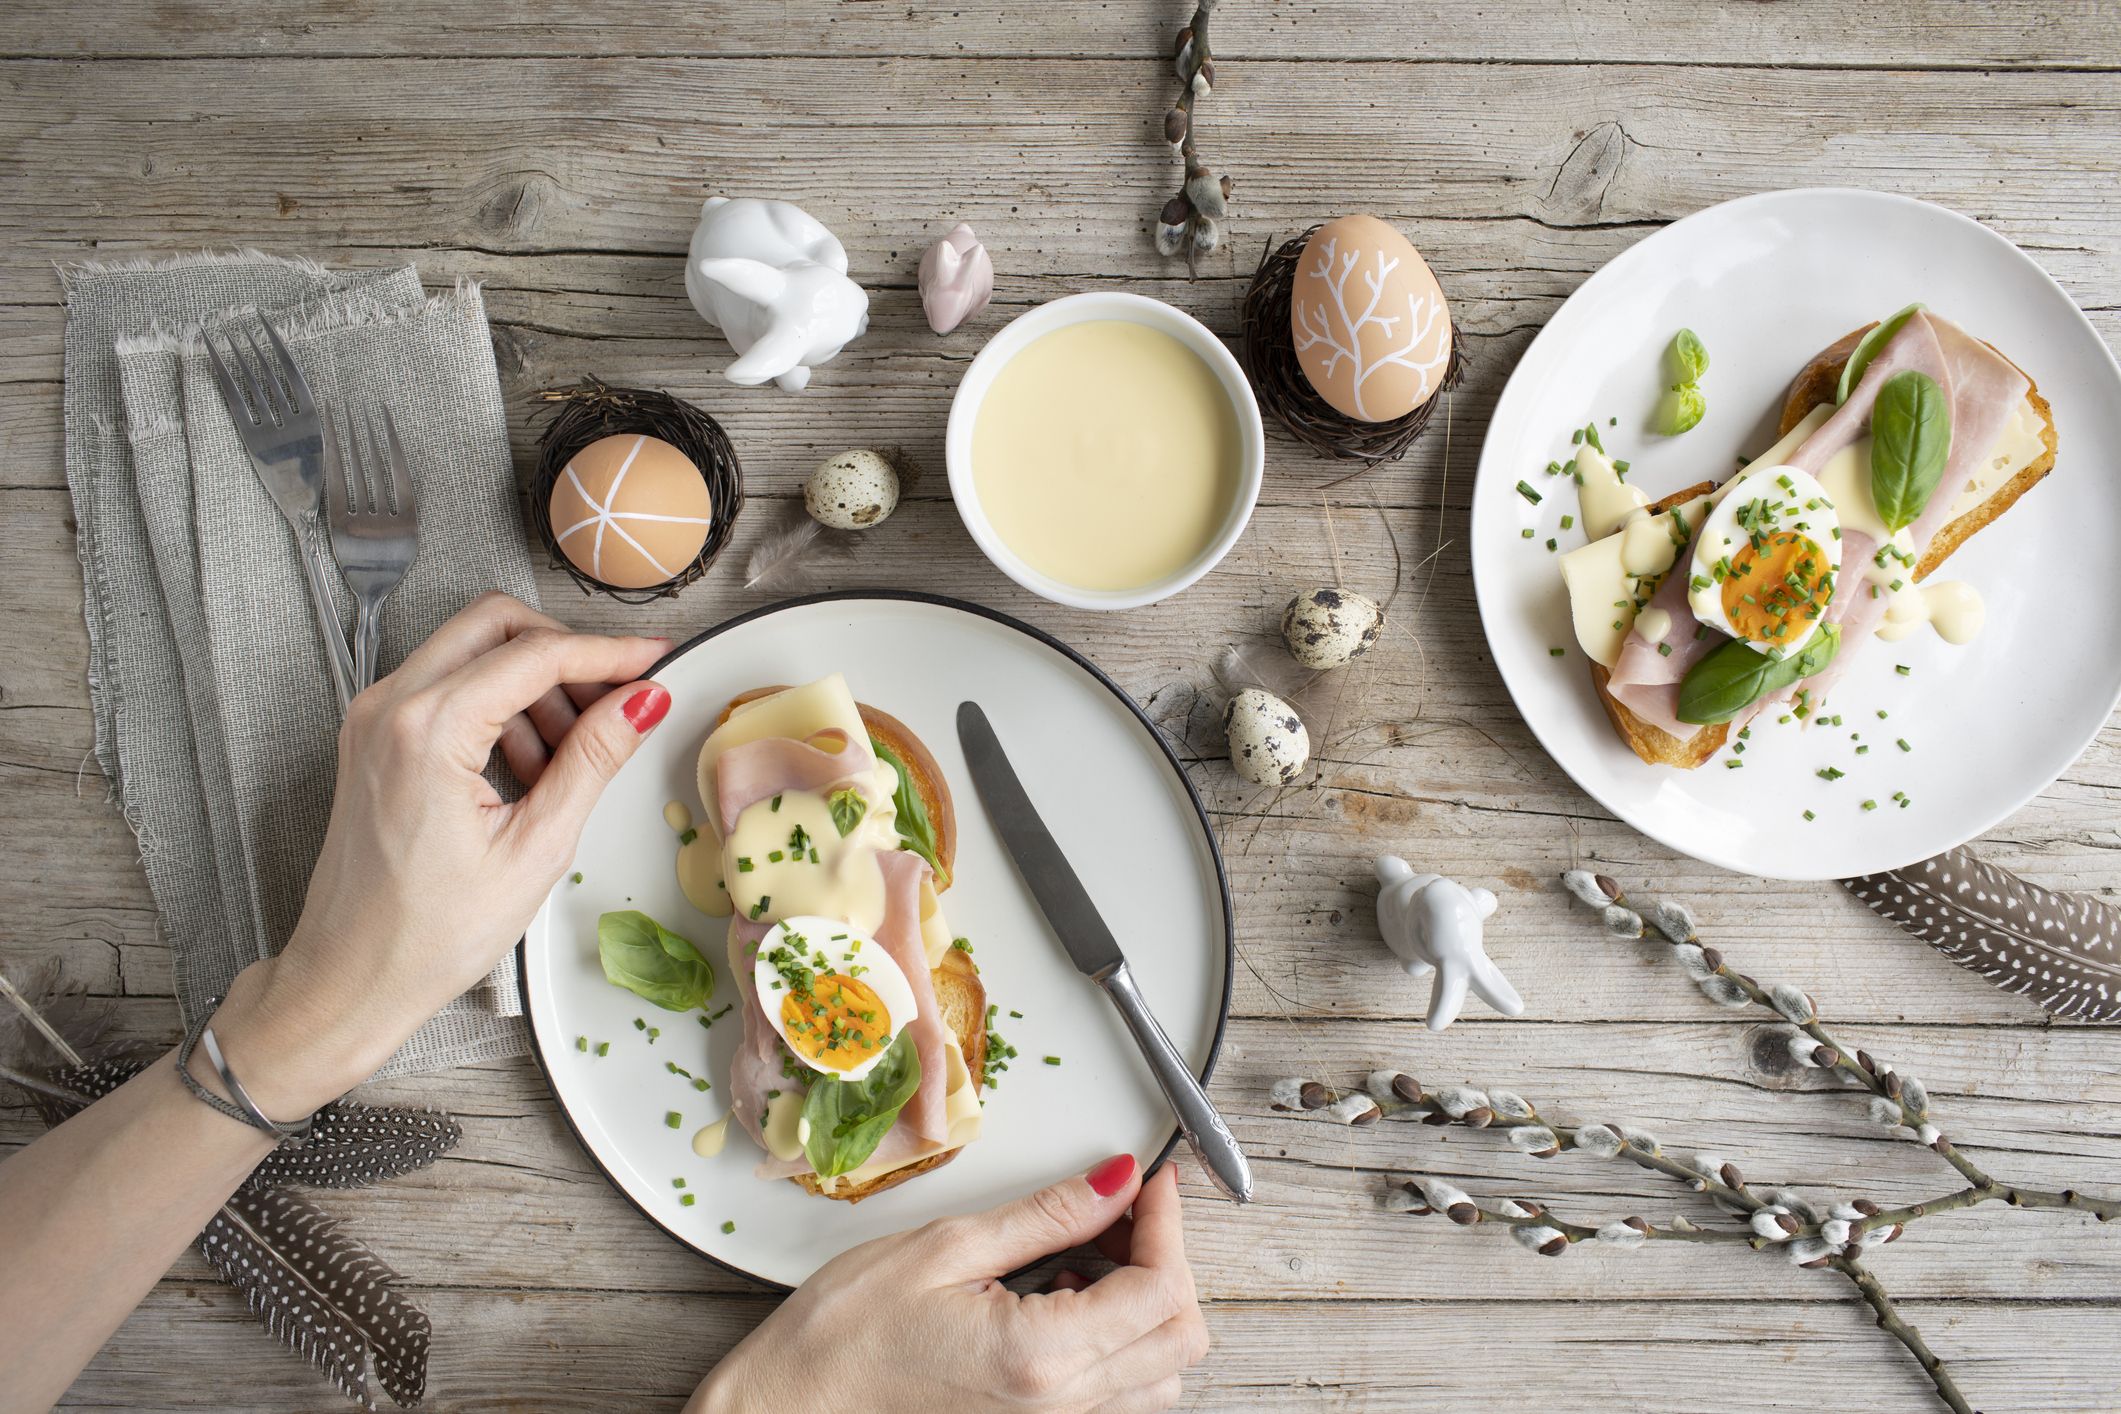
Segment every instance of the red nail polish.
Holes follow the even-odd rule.
[[[1135,1158],[1130,1154],[1120,1154],[1105,1160],[1088,1172],[1085,1179],[1100,1197],[1109,1197],[1124,1187],[1135,1171]]]
[[[627,699],[622,706],[622,714],[638,733],[645,734],[664,718],[672,702],[671,696],[667,690],[657,685],[651,685],[640,690]]]

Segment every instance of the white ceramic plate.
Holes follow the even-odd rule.
[[[2121,559],[2105,542],[2121,522],[2121,368],[2067,294],[2020,249],[1969,218],[1911,198],[1853,190],[1797,190],[1733,200],[1673,224],[1631,248],[1588,279],[1533,342],[1500,398],[1480,461],[1471,523],[1475,583],[1488,643],[1517,706],[1552,757],[1594,798],[1643,833],[1699,859],[1745,873],[1791,879],[1841,878],[1896,868],[1954,847],[1992,827],[2057,779],[2107,721],[2121,695]],[[1693,772],[1646,765],[1631,753],[1605,719],[1572,632],[1550,535],[1565,549],[1584,543],[1582,529],[1560,530],[1560,516],[1577,511],[1572,487],[1542,474],[1549,460],[1569,460],[1571,429],[1595,421],[1611,454],[1632,461],[1629,479],[1656,497],[1703,479],[1719,479],[1770,443],[1787,384],[1812,355],[1850,330],[1918,300],[1995,345],[2031,376],[2052,406],[2059,437],[2057,467],[2008,513],[1956,552],[1936,577],[1971,581],[1986,599],[1989,623],[1972,645],[1954,649],[1927,632],[1895,644],[1869,642],[1829,704],[1842,728],[1755,726],[1741,770],[1714,761]],[[1679,439],[1649,434],[1664,346],[1681,326],[1699,333],[1710,355],[1705,421]],[[1550,494],[1535,508],[1513,489],[1521,478]],[[1829,782],[1814,773],[1830,765],[1848,774]]]
[[[733,619],[679,649],[653,672],[675,698],[670,715],[606,791],[587,825],[575,865],[583,882],[562,878],[523,940],[523,990],[537,1055],[579,1140],[617,1189],[680,1242],[741,1273],[792,1286],[847,1247],[942,1215],[976,1210],[1035,1189],[1125,1150],[1149,1166],[1167,1152],[1176,1131],[1170,1112],[1108,1000],[1070,965],[988,823],[955,735],[957,704],[974,699],[984,706],[1033,800],[1126,949],[1134,972],[1168,1034],[1204,1080],[1212,1067],[1228,1005],[1231,911],[1218,850],[1183,771],[1130,699],[1084,659],[1025,624],[974,606],[931,597],[872,592],[801,599]],[[594,934],[600,912],[637,907],[695,942],[717,967],[716,1009],[736,995],[722,960],[723,923],[696,912],[679,892],[674,870],[676,841],[661,812],[672,799],[701,814],[694,784],[696,752],[729,698],[755,686],[809,681],[843,671],[856,696],[906,722],[942,764],[959,818],[955,878],[943,901],[953,931],[972,940],[999,1029],[1021,1053],[988,1098],[983,1137],[948,1165],[858,1204],[829,1201],[751,1173],[760,1153],[734,1123],[722,1154],[703,1161],[690,1148],[693,1131],[726,1111],[726,1074],[742,1028],[732,1013],[704,1032],[693,1015],[663,1012],[603,980]],[[713,1082],[704,1095],[665,1067],[672,1062]],[[662,1032],[651,1045],[635,1017]]]

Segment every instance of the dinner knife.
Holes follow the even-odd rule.
[[[1008,853],[1075,966],[1104,989],[1119,1011],[1174,1112],[1184,1136],[1217,1188],[1238,1203],[1250,1202],[1252,1185],[1248,1163],[1221,1117],[1144,1001],[1121,949],[1024,790],[981,707],[968,700],[958,708],[958,732],[975,784]]]

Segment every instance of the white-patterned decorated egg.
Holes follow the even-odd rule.
[[[1291,336],[1305,378],[1327,403],[1344,415],[1362,422],[1387,422],[1405,416],[1429,400],[1441,384],[1450,363],[1452,336],[1450,314],[1438,281],[1414,246],[1392,226],[1374,216],[1358,215],[1327,222],[1311,236],[1299,258],[1291,294]]]

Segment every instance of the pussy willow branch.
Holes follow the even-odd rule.
[[[1779,1250],[1798,1266],[1836,1271],[1852,1284],[1885,1330],[1915,1358],[1943,1403],[1959,1414],[1974,1414],[1943,1361],[1900,1313],[1881,1282],[1859,1259],[1862,1252],[1895,1240],[1915,1221],[1989,1202],[2086,1212],[2103,1221],[2121,1215],[2121,1200],[2002,1184],[1956,1148],[1931,1119],[1927,1088],[1867,1054],[1843,1044],[1821,1024],[1811,997],[1786,983],[1769,986],[1730,966],[1717,950],[1703,943],[1687,909],[1670,901],[1652,901],[1638,913],[1614,880],[1572,869],[1563,878],[1571,894],[1601,911],[1608,933],[1628,939],[1657,935],[1706,994],[1723,1005],[1763,1007],[1795,1027],[1786,1044],[1793,1059],[1852,1081],[1870,1093],[1873,1117],[1894,1130],[1906,1130],[1950,1164],[1968,1187],[1891,1210],[1861,1198],[1822,1210],[1799,1194],[1778,1188],[1757,1192],[1734,1163],[1702,1154],[1691,1162],[1669,1155],[1652,1135],[1611,1124],[1558,1124],[1517,1094],[1456,1086],[1430,1091],[1403,1071],[1372,1070],[1360,1090],[1341,1092],[1315,1080],[1291,1077],[1273,1085],[1273,1106],[1360,1127],[1391,1117],[1474,1129],[1501,1128],[1515,1147],[1534,1158],[1553,1158],[1568,1150],[1627,1161],[1675,1179],[1746,1222],[1744,1229],[1702,1227],[1681,1216],[1662,1229],[1635,1215],[1594,1227],[1567,1221],[1524,1199],[1484,1206],[1440,1178],[1415,1178],[1387,1194],[1388,1209],[1418,1214],[1440,1213],[1461,1226],[1495,1223],[1541,1255],[1560,1256],[1580,1242],[1631,1248],[1655,1240]]]
[[[1905,1129],[1950,1164],[1970,1185],[1960,1193],[1914,1207],[1935,1213],[1994,1199],[2025,1207],[2064,1208],[2091,1213],[2102,1222],[2121,1216],[2121,1200],[2095,1198],[2073,1190],[2045,1191],[1999,1182],[1952,1144],[1951,1140],[1931,1121],[1926,1088],[1909,1084],[1889,1065],[1836,1039],[1820,1022],[1810,996],[1792,987],[1765,987],[1754,978],[1731,967],[1719,951],[1701,941],[1690,913],[1681,906],[1655,900],[1638,913],[1619,885],[1607,876],[1572,871],[1564,878],[1572,895],[1592,903],[1592,890],[1603,896],[1607,929],[1624,937],[1627,917],[1636,920],[1637,936],[1659,935],[1676,949],[1696,948],[1700,957],[1684,957],[1699,985],[1713,997],[1714,979],[1723,979],[1752,1003],[1788,1021],[1816,1044],[1805,1062],[1857,1083],[1892,1112],[1896,1129]]]
[[[1196,104],[1213,90],[1215,68],[1209,43],[1209,22],[1218,0],[1196,0],[1197,7],[1188,26],[1179,32],[1172,61],[1182,90],[1165,118],[1164,135],[1180,154],[1183,166],[1181,187],[1160,211],[1155,232],[1157,249],[1166,256],[1184,253],[1190,270],[1196,269],[1198,257],[1212,252],[1220,244],[1231,184],[1227,176],[1217,178],[1198,154]]]

